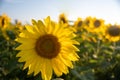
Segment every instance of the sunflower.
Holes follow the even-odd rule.
[[[66,24],[68,24],[68,20],[65,14],[63,13],[59,15],[59,22],[61,23],[62,22]]]
[[[15,28],[19,30],[20,33],[23,29],[24,31],[24,26],[22,24],[19,20],[15,20],[15,25],[16,23]]]
[[[87,31],[89,32],[90,30],[90,25],[92,21],[92,17],[90,16],[88,16],[88,18],[87,16],[83,22],[84,26],[83,28]]]
[[[82,20],[81,24],[82,22],[82,27],[81,25],[82,29],[80,36],[83,40],[92,41],[96,41],[94,37],[90,35],[92,34],[89,32],[91,28],[90,29],[90,25],[91,23],[93,18],[90,16],[87,17],[83,20]],[[79,20],[80,20],[80,19],[79,18]],[[78,33],[78,35],[79,35],[79,34]]]
[[[11,26],[10,18],[5,14],[2,14],[0,17],[0,29],[2,32],[3,37],[4,36],[6,40],[9,40],[9,37],[7,33],[9,32],[14,28],[12,27]]]
[[[81,31],[83,28],[84,24],[82,18],[78,18],[74,23],[73,27],[77,30],[75,31]]]
[[[90,16],[86,18],[84,22],[85,24],[85,26],[84,27],[87,33],[85,34],[90,34],[91,40],[93,38],[93,39],[96,43],[97,40],[95,39],[99,39],[102,40],[103,39],[103,35],[105,28],[104,20],[102,19],[98,19],[95,17],[90,17]],[[94,35],[95,37],[91,37],[91,35]]]
[[[106,26],[105,34],[105,38],[109,40],[110,41],[115,42],[120,40],[120,25],[115,25],[117,24],[113,25],[109,24]]]
[[[90,32],[97,33],[102,33],[100,32],[104,31],[104,25],[105,27],[104,20],[102,19],[98,19],[94,17],[93,19],[92,17],[92,22],[91,22],[89,27],[91,28],[90,31]]]
[[[88,28],[92,19],[92,18],[93,17],[89,16],[85,18],[84,22],[85,26],[88,26]]]
[[[86,18],[84,22],[85,26],[84,27],[88,32],[97,33],[101,32],[103,30],[104,24],[104,20],[102,19],[98,19],[94,17],[89,16],[89,17]]]
[[[16,35],[17,37],[19,34],[20,33],[25,29],[24,25],[21,24],[23,23],[19,22],[21,21],[15,20],[14,31],[14,32]]]
[[[0,17],[0,28],[4,29],[5,28],[9,25],[10,21],[10,19],[6,14],[2,14]]]
[[[36,20],[32,20],[32,26],[26,25],[26,30],[25,30],[21,33],[20,34],[20,38],[15,39],[22,44],[15,49],[21,51],[15,56],[20,57],[18,61],[21,62],[25,62],[23,69],[29,68],[28,73],[29,74],[30,74],[34,72],[34,75],[37,75],[40,71],[41,73],[42,79],[46,80],[50,80],[52,77],[53,71],[57,76],[61,76],[63,73],[66,74],[69,72],[68,68],[73,68],[73,66],[72,61],[76,61],[80,58],[79,57],[76,52],[80,50],[73,44],[79,44],[76,40],[72,39],[76,36],[68,27],[64,26],[65,25],[61,23],[57,23],[50,20],[50,17],[45,18],[43,23],[41,20],[35,21]]]

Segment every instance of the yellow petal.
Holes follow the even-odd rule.
[[[65,59],[61,56],[63,55],[59,55],[60,60],[67,66],[71,68],[73,68],[73,64],[72,64],[71,60]]]
[[[52,63],[52,67],[54,71],[57,76],[61,76],[62,74],[62,73],[58,68],[54,62]]]
[[[58,24],[56,24],[53,31],[53,34],[56,35],[56,34],[59,29],[60,28]]]
[[[33,25],[37,25],[37,22],[33,19],[32,18],[32,23]]]
[[[42,74],[42,78],[45,80],[51,80],[52,76],[52,68],[50,60],[46,59],[43,65],[42,66],[41,72]],[[48,65],[49,65],[49,66],[48,67]]]
[[[41,57],[39,57],[36,59],[37,61],[36,65],[35,63],[34,72],[34,76],[38,74],[41,70],[41,68],[43,61]]]
[[[34,72],[35,70],[35,69],[37,62],[37,57],[34,59],[32,59],[31,66],[29,67],[28,74],[30,74]]]
[[[45,30],[45,26],[41,20],[38,20],[38,24],[37,27],[39,31],[40,34],[43,35],[47,33],[46,28]]]
[[[74,51],[74,53],[72,52],[68,54],[64,53],[61,54],[64,59],[67,59],[73,61],[78,61],[79,57]]]
[[[33,43],[35,44],[36,40],[35,40],[31,38],[17,38],[16,41],[22,43],[26,44],[24,43],[28,44]]]
[[[39,36],[36,35],[27,31],[28,30],[24,30],[22,33],[21,32],[19,36],[22,38],[30,38],[37,39]]]
[[[27,30],[28,31],[31,33],[34,33],[33,28],[32,26],[26,25],[25,27]]]
[[[16,48],[16,50],[27,50],[35,48],[36,42],[36,40],[32,39],[27,38],[29,39],[23,38],[18,38],[17,41],[23,44],[21,44],[21,45]]]
[[[48,27],[48,23],[49,24],[51,20],[50,21],[50,16],[48,16],[48,17],[44,19],[45,24],[46,22],[46,27]]]
[[[18,50],[25,50],[34,49],[35,48],[35,44],[34,43],[32,44],[33,43],[29,44],[25,43],[27,44],[22,44],[15,49]],[[33,46],[33,44],[34,44],[34,45]]]
[[[56,58],[52,60],[52,64],[54,68],[55,65],[57,69],[57,72],[58,70],[60,74],[61,73],[67,74],[69,72],[67,66],[63,65],[65,64],[63,63],[58,59],[60,58]],[[55,72],[56,72],[56,71],[55,70]],[[57,74],[56,73],[56,75],[57,75]]]
[[[29,50],[24,50],[19,52],[16,56],[21,58],[18,60],[21,62],[25,61],[29,59],[36,58],[34,57],[38,56],[35,50],[33,49]]]

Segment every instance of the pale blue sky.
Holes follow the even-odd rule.
[[[35,20],[42,19],[43,19],[47,17],[48,16],[52,16],[50,17],[54,20],[57,20],[59,14],[64,12],[67,16],[69,20],[75,20],[79,17],[84,18],[88,16],[94,16],[92,17],[102,18],[108,23],[120,23],[120,1],[118,0],[0,0],[0,14],[6,13],[7,15],[11,17],[11,18],[13,22],[16,18],[24,23],[29,22],[31,22],[31,19],[37,19]]]

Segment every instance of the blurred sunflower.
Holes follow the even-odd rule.
[[[89,16],[85,18],[84,22],[85,26],[89,27],[92,20],[92,18],[93,17]]]
[[[65,14],[63,13],[59,15],[59,22],[61,23],[62,22],[66,24],[68,24],[68,20]]]
[[[90,16],[89,16],[84,19],[86,20],[83,20],[83,24],[82,24],[84,32],[83,30],[82,32],[81,37],[84,41],[85,40],[92,42],[90,41],[94,42],[92,41],[96,42],[96,41],[95,37],[92,36],[94,35],[90,33],[91,27],[90,26],[92,22],[92,19],[94,19]]]
[[[65,27],[68,27],[75,32],[76,32],[76,29],[72,26],[74,25],[70,25],[69,22],[73,22],[74,21],[69,21],[64,13],[63,13],[59,15],[59,23],[61,23],[65,25],[67,26]]]
[[[78,18],[74,23],[73,27],[74,27],[76,31],[81,31],[83,28],[84,24],[82,18]]]
[[[2,32],[2,35],[6,38],[4,39],[9,40],[9,38],[8,34],[13,28],[10,21],[11,20],[6,14],[2,14],[0,17],[0,28]]]
[[[19,34],[20,33],[25,29],[24,25],[21,24],[23,23],[19,22],[21,21],[15,20],[14,31],[17,37]]]
[[[105,30],[104,26],[105,28],[104,20],[102,19],[98,19],[94,17],[90,17],[90,16],[86,18],[85,21],[86,25],[84,27],[87,32],[86,34],[90,34],[86,37],[89,38],[91,38],[92,41],[96,42],[97,40],[95,39],[99,39],[102,40],[103,38],[103,34]],[[95,37],[91,37],[94,35]],[[99,37],[96,37],[97,35]],[[89,36],[90,37],[88,37],[88,36]]]
[[[16,23],[15,27],[19,30],[20,33],[23,29],[24,31],[24,26],[22,24],[19,20],[15,20],[15,25]]]
[[[0,17],[0,28],[4,29],[8,26],[10,22],[10,18],[5,14],[2,14]]]
[[[32,20],[33,26],[30,26],[26,25],[26,30],[25,30],[20,34],[20,38],[15,39],[22,44],[15,49],[20,50],[21,50],[17,55],[17,57],[21,57],[19,58],[19,62],[25,62],[24,68],[23,69],[29,68],[28,73],[29,74],[33,73],[34,71],[34,75],[37,75],[41,71],[42,79],[46,80],[50,80],[52,77],[53,71],[57,76],[61,76],[63,73],[66,74],[69,72],[68,67],[71,68],[73,68],[73,65],[71,61],[77,61],[79,57],[75,52],[80,50],[74,46],[76,45],[73,44],[80,44],[75,40],[72,39],[76,36],[68,27],[66,29],[66,26],[64,24],[60,23],[57,24],[57,23],[50,20],[50,17],[48,17],[44,20],[44,24],[40,19],[37,23],[35,20]]]
[[[88,29],[91,31],[89,32],[98,33],[102,33],[100,32],[104,31],[104,25],[105,27],[104,20],[102,19],[92,18],[92,22],[91,22],[89,27],[92,29]]]
[[[89,16],[85,18],[84,23],[84,27],[83,28],[87,31],[89,32],[91,30],[90,25],[92,23],[92,19],[94,19],[90,16]]]
[[[120,40],[120,25],[115,25],[117,24],[113,25],[109,24],[106,26],[105,34],[105,38],[109,40],[110,41],[115,42]]]

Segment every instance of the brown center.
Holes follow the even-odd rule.
[[[5,24],[5,19],[3,17],[2,21],[1,25],[2,24],[3,27]]]
[[[83,22],[81,21],[79,21],[77,25],[79,27],[81,27]]]
[[[117,36],[120,35],[120,28],[116,26],[112,26],[108,28],[108,31],[109,35],[113,36]]]
[[[84,23],[88,26],[89,26],[90,21],[88,20]]]
[[[67,23],[66,19],[64,17],[60,17],[62,18],[60,19],[63,23]]]
[[[97,19],[94,23],[94,25],[96,28],[100,26],[101,24],[102,23],[98,20]]]
[[[61,48],[59,41],[58,43],[58,38],[52,35],[48,34],[48,35],[41,36],[37,41],[36,44],[35,49],[38,55],[40,55],[42,57],[50,59],[56,57],[60,51],[60,46]]]

